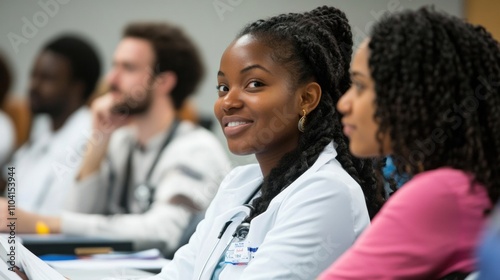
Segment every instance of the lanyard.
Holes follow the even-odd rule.
[[[171,141],[179,125],[179,120],[175,119],[173,123],[171,128],[168,133],[168,136],[163,143],[154,160],[147,174],[145,179],[145,183],[138,187],[142,187],[144,185],[149,193],[147,198],[148,202],[148,206],[152,204],[154,188],[149,185],[149,181],[154,170],[163,152],[166,147]],[[127,159],[125,173],[125,178],[120,201],[120,206],[124,209],[126,213],[130,213],[128,198],[132,168],[132,159],[134,144],[132,144]]]
[[[217,241],[215,245],[212,249],[201,270],[200,271],[197,279],[200,280],[210,259],[214,253],[220,242],[222,237],[226,231],[229,226],[233,221],[229,219],[223,226],[218,236],[217,237]],[[248,216],[252,215],[254,208],[250,203],[257,193],[261,190],[263,183],[261,183],[252,193],[246,200],[243,206],[250,208],[250,212],[249,212]],[[245,231],[245,237],[249,230],[250,224],[243,221],[247,218],[243,218],[242,222],[237,228],[231,240],[233,240],[235,236],[237,236],[239,232]],[[230,242],[224,247],[226,248],[224,251],[230,246],[231,242]]]
[[[250,217],[255,210],[254,208],[250,203],[260,190],[261,190],[263,183],[261,183],[252,193],[247,199],[243,205],[244,206],[248,207],[250,210],[250,211],[248,215]],[[218,236],[218,239],[221,239],[222,235],[224,234],[228,227],[232,222],[232,220],[226,222],[224,226],[222,228]],[[246,219],[245,217],[244,221]]]

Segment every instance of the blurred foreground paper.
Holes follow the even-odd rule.
[[[30,280],[63,280],[67,279],[29,251],[19,242],[14,238],[8,239],[4,236],[0,236],[0,258],[5,265],[0,265],[0,276],[4,277],[4,279],[13,279],[17,280],[20,278],[8,269],[17,266],[22,272],[23,270]]]

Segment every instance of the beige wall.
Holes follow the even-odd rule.
[[[465,16],[468,21],[475,24],[479,24],[483,26],[490,32],[491,32],[495,39],[500,41],[500,1],[496,0],[465,0]]]

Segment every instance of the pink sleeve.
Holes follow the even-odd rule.
[[[459,208],[456,195],[449,186],[433,176],[423,176],[417,180],[413,180],[407,184],[392,197],[374,220],[372,226],[367,229],[350,249],[320,276],[320,280],[339,279],[424,279],[437,270],[441,270],[448,257],[453,251],[460,239],[458,235],[460,224],[458,217]]]

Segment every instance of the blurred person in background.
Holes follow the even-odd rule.
[[[487,228],[486,228],[482,238],[482,241],[478,249],[478,270],[479,274],[476,275],[478,280],[483,280],[500,279],[500,209],[500,203],[497,203],[495,210],[492,214]]]
[[[0,53],[0,132],[2,136],[0,140],[0,166],[2,166],[9,158],[14,149],[16,132],[11,118],[6,114],[3,110],[9,91],[10,87],[12,83],[12,75],[8,64],[5,58]]]
[[[151,22],[141,22],[128,25],[115,51],[111,70],[105,79],[111,91],[93,101],[91,108],[92,116],[92,136],[88,141],[83,163],[66,201],[66,211],[60,216],[43,216],[18,210],[19,232],[36,232],[36,225],[42,223],[50,232],[132,239],[138,241],[158,240],[164,243],[163,251],[171,252],[176,249],[184,231],[193,216],[206,208],[216,193],[219,183],[230,167],[226,152],[214,135],[207,130],[190,122],[178,120],[175,115],[183,105],[185,100],[193,94],[204,73],[203,63],[196,47],[188,36],[179,28],[171,24]]]
[[[360,237],[351,248],[320,276],[320,280],[341,279],[461,279],[477,269],[475,252],[481,233],[495,202],[500,198],[500,51],[498,42],[482,27],[469,24],[458,18],[427,8],[422,8],[416,11],[406,11],[393,14],[376,23],[369,37],[356,52],[351,67],[352,86],[338,102],[337,108],[343,115],[344,132],[350,139],[349,146],[352,153],[360,157],[380,157],[391,155],[398,173],[407,175],[410,179],[404,186],[391,196],[374,219],[372,224]]]
[[[32,68],[29,87],[29,104],[34,119],[29,140],[16,151],[8,165],[15,168],[17,182],[16,195],[18,207],[41,214],[60,214],[63,207],[65,198],[82,161],[82,150],[91,132],[91,115],[86,103],[94,90],[100,74],[100,62],[97,52],[91,44],[80,37],[73,35],[62,35],[47,43],[38,54]]]

